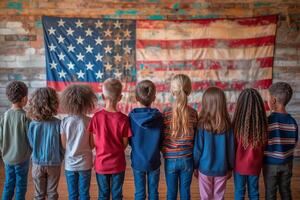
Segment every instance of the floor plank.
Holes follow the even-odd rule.
[[[124,200],[130,200],[134,199],[134,185],[132,172],[130,168],[130,164],[128,160],[125,181],[123,189]],[[292,190],[294,199],[300,199],[300,159],[294,162],[294,167],[293,171],[294,173],[292,181]],[[59,199],[63,200],[67,199],[67,188],[65,178],[62,170],[62,174],[59,185]],[[161,200],[166,198],[166,186],[163,168],[161,165],[161,171],[159,191]],[[93,200],[97,199],[97,185],[95,177],[95,173],[93,173],[90,192],[91,194],[91,199]],[[194,178],[191,187],[191,191],[192,199],[199,199],[199,196],[197,179]],[[227,184],[226,195],[225,199],[233,199],[233,181],[231,178]],[[32,199],[32,197],[34,190],[31,178],[31,170],[29,173],[28,191],[27,194],[26,199]],[[1,161],[0,166],[0,189],[2,193],[2,191],[4,180],[4,171],[3,164]],[[260,181],[260,189],[261,199],[264,199],[263,188],[263,181],[261,176]]]

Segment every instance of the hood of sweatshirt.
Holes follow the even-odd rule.
[[[143,128],[152,127],[153,127],[153,125],[158,123],[162,123],[162,115],[158,109],[154,108],[135,108],[130,112],[129,116],[134,122],[134,123]]]

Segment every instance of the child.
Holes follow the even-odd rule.
[[[92,153],[93,145],[92,135],[87,133],[86,129],[89,122],[90,118],[86,116],[89,113],[95,108],[95,104],[97,101],[97,97],[89,86],[83,85],[71,85],[65,89],[61,97],[61,108],[69,115],[62,120],[60,129],[62,145],[65,149],[65,174],[67,182],[69,197],[69,199],[75,200],[80,199],[90,199],[89,192],[91,177],[91,169],[93,165],[93,157]]]
[[[202,100],[202,109],[199,116],[198,132],[195,137],[194,154],[194,163],[198,173],[199,188],[201,200],[223,200],[225,192],[227,178],[229,178],[233,169],[234,165],[235,150],[234,145],[234,135],[226,105],[226,98],[224,92],[220,89],[216,87],[210,87],[204,92]]]
[[[117,104],[121,99],[122,85],[119,80],[110,78],[103,83],[103,94],[102,96],[105,102],[105,109],[98,112],[93,116],[88,127],[88,131],[94,134],[94,139],[96,151],[95,165],[96,177],[99,190],[99,200],[108,200],[110,197],[110,192],[112,195],[112,200],[119,200],[123,198],[122,193],[122,188],[124,180],[126,165],[125,154],[124,152],[128,143],[128,138],[132,135],[131,133],[129,120],[127,116],[117,110]]]
[[[265,186],[265,191],[266,199],[271,200],[277,200],[277,190],[278,188],[282,200],[292,200],[291,189],[291,183],[293,163],[293,154],[298,138],[298,127],[296,121],[291,115],[287,113],[285,108],[292,96],[293,91],[290,85],[284,82],[279,82],[272,85],[269,89],[268,104],[272,112],[268,119],[268,144],[265,151],[264,164],[264,170],[263,170]]]
[[[13,199],[14,191],[16,191],[15,195],[15,199],[21,200],[25,200],[26,193],[27,189],[27,180],[29,165],[29,160],[31,152],[29,144],[27,140],[27,133],[29,121],[23,108],[27,103],[28,89],[24,82],[18,81],[12,81],[7,85],[6,90],[6,95],[8,99],[11,103],[11,108],[2,115],[0,119],[0,152],[2,152],[2,158],[4,162],[5,166],[5,181],[2,196],[2,200],[9,200]]]
[[[233,119],[233,125],[236,142],[236,157],[234,173],[235,195],[235,200],[245,199],[245,194],[246,186],[247,184],[249,199],[259,199],[259,177],[263,162],[263,157],[265,145],[266,144],[267,122],[266,114],[263,101],[257,90],[249,88],[242,91],[238,99]]]
[[[183,74],[178,74],[173,77],[171,81],[171,93],[175,100],[171,108],[167,108],[163,114],[164,120],[163,146],[162,150],[165,161],[165,172],[167,187],[167,200],[177,200],[178,185],[180,188],[180,199],[185,200],[190,200],[190,185],[192,180],[193,170],[193,157],[192,159],[194,140],[194,136],[197,126],[197,111],[188,106],[188,96],[190,95],[192,88],[191,81],[189,77]]]
[[[135,200],[145,200],[146,196],[146,180],[147,178],[148,192],[148,200],[159,200],[158,188],[160,172],[160,145],[163,122],[162,114],[156,109],[151,107],[152,102],[155,100],[156,89],[154,83],[148,80],[145,80],[138,83],[135,90],[136,98],[140,105],[140,107],[132,110],[129,115],[130,122],[133,135],[129,141],[132,148],[131,155],[131,159],[133,171],[135,187]]]
[[[38,88],[33,94],[29,102],[28,115],[32,120],[29,127],[28,134],[29,142],[32,149],[32,176],[35,189],[34,199],[45,199],[45,198],[53,200],[58,199],[58,195],[57,191],[60,175],[61,165],[63,158],[63,153],[60,138],[60,120],[53,116],[57,114],[58,104],[59,106],[57,94],[53,88]]]

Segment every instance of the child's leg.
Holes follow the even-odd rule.
[[[194,159],[190,158],[179,159],[180,163],[178,166],[180,167],[179,174],[179,181],[180,195],[180,199],[183,200],[189,200],[190,198],[190,187],[192,179],[193,173],[193,160]]]
[[[90,190],[91,174],[91,170],[84,170],[86,171],[81,171],[77,172],[79,173],[79,194],[80,198],[78,199],[83,200],[88,200],[90,199],[89,188]]]
[[[214,191],[213,184],[213,177],[207,176],[203,174],[199,171],[198,175],[199,191],[199,195],[201,199],[202,200],[209,200],[213,199],[213,189]]]
[[[145,200],[146,196],[146,190],[145,186],[146,182],[146,172],[141,171],[133,169],[132,168],[134,177],[135,191],[135,200]]]
[[[71,200],[77,200],[79,198],[78,183],[78,172],[76,171],[71,171],[65,170],[65,175],[67,184],[68,194],[68,199]]]
[[[15,199],[20,200],[25,200],[25,198],[27,190],[28,171],[29,170],[29,160],[26,161],[20,164],[15,165],[16,181],[16,188]]]
[[[110,196],[110,181],[111,175],[105,174],[97,174],[96,172],[96,177],[98,188],[98,200],[109,200]]]
[[[214,198],[212,199],[217,200],[224,200],[225,190],[226,188],[227,176],[223,176],[219,177],[214,177],[214,187],[213,185],[214,193]]]
[[[61,166],[49,166],[45,167],[47,171],[47,194],[48,200],[57,200],[59,195],[58,194],[57,190],[59,182],[61,170]]]
[[[15,169],[14,165],[9,165],[5,164],[5,181],[2,196],[2,200],[9,200],[13,199],[15,187],[16,182],[16,178]]]
[[[111,184],[112,191],[111,189],[112,196],[112,200],[121,200],[123,199],[122,190],[125,176],[125,172],[123,172],[116,174],[112,174],[112,186]]]
[[[279,186],[279,190],[281,198],[282,199],[286,200],[290,200],[292,199],[291,190],[291,184],[292,172],[293,164],[291,163],[290,163],[280,166]]]
[[[148,172],[147,175],[148,181],[147,179],[148,191],[148,200],[158,200],[159,198],[158,188],[160,175],[160,168],[157,169],[153,171]]]
[[[240,175],[239,173],[235,172],[234,173],[234,199],[237,200],[244,200],[245,196],[246,188],[247,176]]]
[[[179,174],[176,168],[176,159],[166,159],[165,162],[165,175],[167,187],[167,200],[176,200],[177,198],[178,188],[178,184]]]
[[[259,176],[247,176],[247,180],[248,194],[250,200],[259,200]]]
[[[265,165],[263,169],[263,173],[265,189],[265,199],[272,200],[276,200],[277,198],[278,179],[278,167],[275,165]]]
[[[46,198],[47,186],[47,176],[45,168],[41,166],[37,165],[33,163],[32,166],[32,177],[35,189],[34,198],[36,200],[43,200]]]

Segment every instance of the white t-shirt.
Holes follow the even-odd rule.
[[[65,163],[65,169],[71,171],[75,171],[88,170],[92,168],[93,164],[93,158],[92,151],[90,147],[89,140],[90,134],[86,131],[90,118],[85,116],[69,115],[62,120],[61,125],[61,131],[60,129],[61,134],[65,134],[66,140]]]

